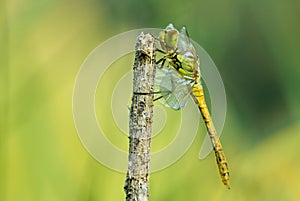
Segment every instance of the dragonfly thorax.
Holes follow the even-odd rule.
[[[180,73],[184,75],[185,76],[189,76],[193,78],[198,78],[194,81],[198,81],[199,75],[199,70],[198,65],[199,67],[199,62],[198,57],[194,57],[194,55],[190,52],[186,52],[182,54],[178,54],[178,56],[177,57],[181,64],[181,69],[178,69]]]

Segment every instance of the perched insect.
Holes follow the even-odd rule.
[[[170,23],[159,35],[158,39],[160,48],[156,51],[161,55],[157,60],[156,63],[159,67],[156,74],[156,91],[159,91],[159,96],[154,100],[160,100],[161,103],[170,108],[177,110],[182,109],[186,104],[190,96],[192,97],[196,104],[197,104],[209,134],[222,180],[225,185],[230,189],[229,178],[229,170],[223,149],[215,128],[209,111],[205,100],[203,88],[200,82],[200,71],[199,67],[200,63],[199,58],[195,49],[191,42],[185,27],[182,28],[180,32]]]

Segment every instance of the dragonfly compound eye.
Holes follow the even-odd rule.
[[[179,32],[176,30],[163,30],[159,35],[159,39],[161,42],[161,44],[162,48],[168,51],[171,50],[175,50],[177,47],[178,42],[178,38]]]

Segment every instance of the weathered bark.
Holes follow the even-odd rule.
[[[133,94],[132,99],[132,103],[130,111],[129,130],[129,148],[128,169],[124,188],[126,195],[126,201],[147,201],[149,196],[148,190],[149,188],[150,153],[150,148],[152,128],[153,104],[153,88],[155,72],[155,40],[152,35],[141,33],[137,38],[135,59],[134,66]]]

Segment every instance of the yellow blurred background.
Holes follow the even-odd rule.
[[[116,34],[133,29],[142,28],[163,28],[171,21],[176,27],[187,26],[191,37],[206,49],[217,65],[225,85],[228,103],[225,127],[221,139],[229,162],[232,189],[228,190],[221,184],[213,153],[204,160],[199,160],[198,155],[202,140],[205,134],[205,126],[200,126],[196,139],[185,155],[173,165],[150,176],[150,200],[161,201],[203,200],[242,201],[262,200],[283,201],[300,201],[300,145],[300,105],[299,81],[300,71],[300,25],[300,3],[296,1],[274,1],[268,0],[240,1],[236,0],[222,1],[148,1],[131,0],[127,1],[107,0],[70,1],[47,0],[33,1],[17,0],[0,2],[0,168],[0,201],[72,201],[125,200],[123,189],[125,174],[114,171],[102,165],[92,158],[79,140],[73,121],[72,108],[72,94],[76,77],[81,65],[89,53],[98,45]],[[127,145],[126,135],[107,136],[126,151]],[[152,145],[158,149],[173,137],[171,125],[160,142],[156,141]],[[128,69],[132,67],[133,58],[127,56]],[[109,129],[114,126],[114,122],[108,122],[105,126]],[[122,76],[116,69],[111,76]],[[113,90],[107,83],[107,90]],[[120,68],[125,67],[122,62]]]

